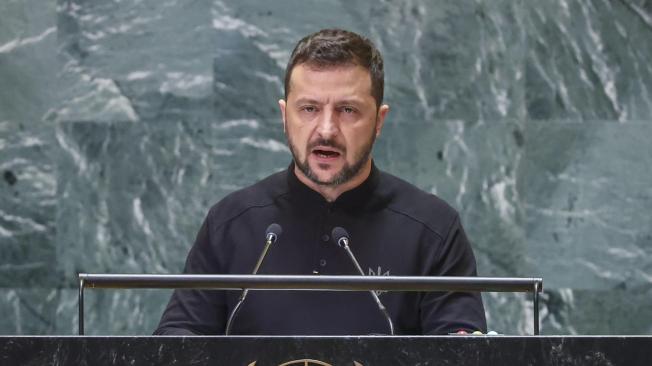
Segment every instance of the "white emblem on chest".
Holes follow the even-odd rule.
[[[387,270],[383,271],[383,270],[379,265],[376,270],[370,267],[368,269],[368,275],[371,276],[390,276],[390,270]],[[379,291],[374,291],[378,297],[379,296],[387,292],[388,291],[384,291],[378,290]]]

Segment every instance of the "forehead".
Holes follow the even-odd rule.
[[[371,83],[371,77],[369,71],[365,68],[359,65],[351,64],[323,67],[306,64],[298,64],[292,71],[290,78],[290,85],[288,99],[309,96],[321,96],[325,95],[334,96],[356,96],[362,98],[368,97],[373,99],[371,92],[372,88]]]

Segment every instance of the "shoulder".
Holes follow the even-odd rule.
[[[407,181],[385,172],[380,172],[380,183],[379,187],[383,195],[386,195],[388,201],[386,208],[396,214],[404,216],[417,224],[423,225],[427,229],[442,238],[446,237],[451,229],[459,220],[458,212],[445,201],[432,193],[425,192]]]
[[[214,228],[222,225],[254,209],[258,209],[273,206],[278,198],[288,193],[287,184],[287,169],[273,174],[250,186],[230,193],[217,203],[212,206],[208,214],[208,220]]]

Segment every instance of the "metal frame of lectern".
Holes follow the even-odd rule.
[[[539,294],[543,289],[543,280],[539,278],[491,277],[454,277],[402,276],[313,276],[287,275],[186,275],[106,274],[93,274],[79,273],[79,335],[84,335],[84,291],[86,287],[94,289],[198,289],[231,290],[253,289],[260,290],[313,290],[358,291],[380,290],[387,291],[449,291],[472,292],[532,292],[533,308],[534,335],[539,335]]]

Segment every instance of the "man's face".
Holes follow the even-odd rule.
[[[369,73],[365,68],[355,65],[341,66],[317,69],[304,64],[299,64],[292,70],[289,93],[286,100],[279,101],[288,143],[299,172],[315,184],[323,186],[338,186],[358,177],[364,169],[369,166],[371,150],[376,137],[380,134],[388,107],[384,105],[377,109],[376,102],[371,93],[371,81]]]

